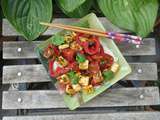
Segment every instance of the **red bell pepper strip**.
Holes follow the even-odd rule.
[[[77,41],[84,49],[87,54],[92,55],[98,53],[100,49],[100,45],[98,37],[94,36],[90,38],[89,37],[89,41],[80,41],[80,38],[84,36],[85,38],[84,34],[80,34],[78,35],[77,36]]]
[[[76,53],[74,50],[67,48],[65,49],[63,49],[62,52],[62,56],[70,62],[71,62],[75,61],[75,57]]]

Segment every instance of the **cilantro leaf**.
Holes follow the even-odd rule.
[[[79,63],[85,62],[86,59],[85,56],[79,53],[78,53],[76,57],[76,61]]]
[[[62,43],[63,45],[65,41],[63,36],[57,35],[54,36],[50,38],[53,44],[57,46],[61,45]]]
[[[104,71],[103,74],[103,76],[106,81],[112,79],[114,77],[114,73],[110,70],[106,71]]]
[[[71,72],[67,73],[68,76],[71,81],[72,84],[78,84],[79,78],[74,71],[69,71]]]

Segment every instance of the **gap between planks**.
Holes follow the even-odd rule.
[[[119,112],[115,113],[104,113],[88,114],[74,114],[58,115],[47,115],[37,116],[39,115],[35,116],[17,116],[3,117],[3,120],[105,120],[107,117],[107,120],[159,120],[160,116],[160,112]]]
[[[160,104],[159,91],[158,87],[142,87],[138,88],[119,88],[113,89],[107,92],[107,91],[102,93],[102,94],[97,97],[89,102],[81,106],[81,108],[92,107],[106,107],[133,106],[139,106],[152,105],[156,105]],[[4,91],[3,93],[2,104],[2,108],[5,109],[36,109],[55,108],[66,108],[63,101],[63,97],[55,90],[31,90],[27,91]],[[18,100],[21,99],[21,101]]]

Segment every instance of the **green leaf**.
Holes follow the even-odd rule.
[[[66,10],[68,12],[72,12],[73,11],[85,2],[87,0],[57,0],[62,9]]]
[[[79,78],[74,71],[70,71],[70,72],[66,74],[68,75],[70,79],[72,84],[78,84]]]
[[[114,73],[110,70],[106,71],[104,71],[103,74],[103,76],[105,80],[109,80],[113,78],[114,77]]]
[[[1,4],[3,12],[5,16],[16,30],[18,32],[28,40],[33,40],[37,38],[41,33],[45,31],[46,27],[39,24],[40,21],[45,22],[50,22],[50,21],[52,17],[52,0],[2,0]]]
[[[79,53],[77,53],[76,60],[78,63],[82,63],[85,62],[86,59],[85,56]]]
[[[84,16],[88,14],[92,5],[93,0],[92,2],[92,0],[56,0],[57,3],[60,8],[66,15],[70,17],[79,18]]]
[[[158,8],[158,1],[156,0],[97,0],[98,3],[100,8],[106,17],[114,24],[122,28],[132,31],[136,33],[140,36],[144,37],[148,35],[153,29],[153,28],[157,14]]]
[[[62,45],[60,44],[64,44],[65,40],[63,39],[65,38],[59,35],[54,35],[56,36],[53,36],[50,38],[52,42],[52,44],[56,45],[57,46]]]

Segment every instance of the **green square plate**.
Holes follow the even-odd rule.
[[[65,94],[63,95],[65,104],[70,110],[73,110],[80,106],[82,104],[87,102],[95,97],[99,94],[103,92],[111,86],[126,76],[130,73],[131,73],[131,69],[129,65],[117,47],[115,43],[111,40],[105,38],[101,38],[101,43],[105,49],[109,49],[114,55],[118,60],[119,66],[120,64],[120,68],[119,70],[116,74],[114,78],[107,82],[105,84],[98,88],[96,88],[94,93],[92,94],[87,95],[82,93],[81,94],[80,96],[72,97],[68,95]],[[104,27],[103,26],[97,17],[94,13],[91,13],[78,21],[78,22],[74,24],[72,24],[76,26],[87,27],[97,29],[105,31]],[[45,41],[36,48],[36,51],[40,60],[48,72],[48,64],[47,60],[43,58],[42,53],[45,47],[50,43],[51,43],[51,39],[49,39]],[[51,79],[54,84],[56,80],[52,78]],[[61,32],[63,32],[62,30]],[[58,32],[57,34],[59,34]]]

